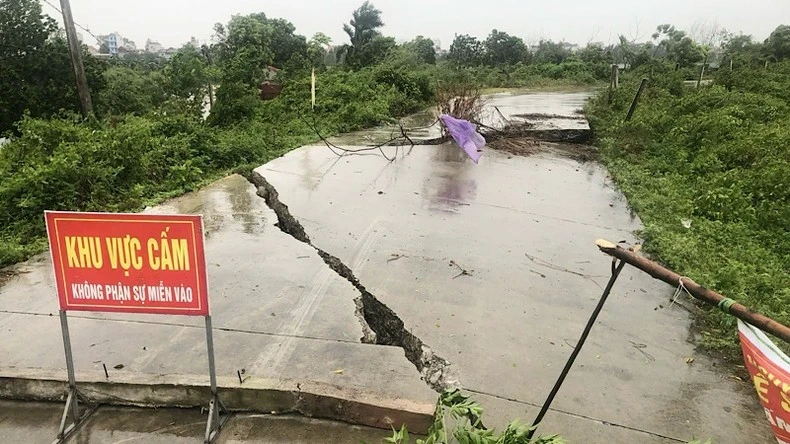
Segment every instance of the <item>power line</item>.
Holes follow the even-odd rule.
[[[164,93],[167,94],[166,89],[162,85],[155,81],[151,79],[144,76],[135,69],[131,68],[130,69],[132,72],[143,80],[152,85],[156,87]],[[104,43],[102,39],[101,39],[93,33],[87,28],[80,24],[75,21],[74,20],[73,24],[86,32],[95,39],[100,44]],[[62,15],[62,10],[48,1],[49,0],[40,0],[42,1],[54,9]]]
[[[83,30],[96,39],[97,43],[101,44],[103,42],[102,41],[99,37],[92,33],[89,29],[74,21],[75,26],[76,26]],[[63,16],[62,15],[62,11],[56,6],[51,3],[47,0],[40,0],[42,1],[54,9]]]
[[[167,95],[167,92],[162,85],[144,76],[138,72],[134,69],[131,69],[132,72],[143,80],[152,85],[157,87],[163,92]],[[74,21],[73,24],[86,32],[94,38],[100,44],[104,43],[102,39],[101,39],[90,31],[89,29]],[[56,6],[51,3],[47,0],[40,0],[42,1],[54,9],[62,15],[62,11]]]

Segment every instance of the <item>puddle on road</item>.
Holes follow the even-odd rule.
[[[478,188],[474,171],[475,164],[466,161],[466,154],[458,149],[439,149],[431,156],[430,169],[427,179],[423,183],[422,194],[429,197],[428,208],[432,210],[453,213],[459,212],[461,208],[476,200]]]
[[[240,232],[252,235],[262,233],[267,223],[264,208],[254,194],[254,190],[250,189],[249,182],[241,176],[233,175],[220,180],[198,191],[189,193],[158,206],[146,208],[145,213],[168,214],[202,214],[206,239],[220,232]]]

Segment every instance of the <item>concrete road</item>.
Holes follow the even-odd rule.
[[[610,260],[599,253],[593,242],[598,238],[635,243],[641,225],[600,164],[576,162],[549,146],[535,156],[521,157],[486,151],[479,165],[472,164],[456,146],[450,144],[401,149],[398,160],[390,163],[380,156],[336,156],[324,147],[307,147],[255,170],[279,191],[279,199],[301,223],[316,247],[335,255],[351,269],[364,287],[396,313],[408,329],[437,355],[450,361],[452,373],[490,409],[498,426],[515,417],[532,419],[569,355],[609,276]],[[573,442],[678,442],[709,437],[720,443],[771,442],[770,433],[751,387],[734,379],[734,371],[697,353],[690,317],[680,304],[668,306],[673,289],[630,267],[622,275],[541,431],[563,433]],[[536,113],[572,117],[582,105],[586,95],[545,94],[521,96],[497,95],[490,101],[508,116]],[[571,119],[553,118],[554,124]]]
[[[191,444],[202,442],[204,436],[206,416],[198,410],[176,409],[145,409],[103,406],[98,409],[67,442],[77,444],[110,444],[133,443],[158,444]],[[256,414],[235,414],[231,418],[215,443],[220,444],[253,443],[279,444],[294,443],[315,443],[340,444],[378,443],[391,434],[382,430],[296,416],[280,416]],[[62,409],[62,405],[54,403],[43,403],[0,401],[0,442],[10,444],[50,444],[56,435]]]
[[[436,401],[436,387],[462,386],[486,407],[486,425],[500,427],[515,418],[531,422],[570,353],[609,275],[610,263],[593,245],[597,238],[635,242],[641,225],[599,164],[578,162],[554,145],[541,145],[538,154],[526,158],[487,150],[478,166],[470,162],[456,145],[447,145],[385,148],[393,163],[372,152],[338,157],[324,146],[306,146],[257,169],[259,192],[268,198],[271,209],[246,180],[236,175],[149,211],[203,214],[207,231],[207,254],[219,376],[234,378],[241,368],[250,376],[324,385],[422,405]],[[585,347],[539,431],[564,434],[571,443],[670,443],[710,437],[717,443],[771,442],[770,433],[750,385],[735,380],[733,370],[697,353],[690,317],[680,303],[669,307],[670,288],[633,269],[625,269]],[[72,315],[72,337],[78,375],[101,370],[106,363],[113,381],[115,365],[123,365],[123,373],[206,376],[205,345],[202,326],[196,319],[85,313]],[[50,260],[45,255],[11,269],[11,278],[0,287],[0,378],[4,368],[60,371],[65,368]],[[490,102],[508,115],[550,115],[554,126],[575,120],[587,94],[495,95]],[[310,237],[310,244],[292,237],[298,225]],[[367,141],[363,133],[342,139],[349,144]]]

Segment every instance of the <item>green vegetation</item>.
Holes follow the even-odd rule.
[[[372,126],[429,106],[437,95],[437,86],[451,81],[482,88],[524,88],[551,85],[589,85],[608,79],[612,62],[628,66],[622,87],[593,101],[587,110],[608,168],[645,224],[646,248],[670,267],[788,325],[790,320],[790,131],[790,26],[779,26],[764,43],[713,30],[695,38],[669,24],[658,26],[652,42],[638,43],[620,37],[619,44],[607,47],[591,44],[577,50],[564,43],[542,41],[530,49],[522,39],[494,29],[484,40],[458,34],[446,55],[438,54],[431,40],[421,36],[401,45],[380,32],[384,22],[380,11],[366,1],[343,27],[350,43],[332,49],[326,36],[301,37],[290,22],[258,13],[234,17],[226,24],[215,25],[215,44],[183,47],[170,59],[142,53],[103,60],[83,53],[97,115],[82,120],[66,43],[55,35],[56,21],[42,14],[38,0],[0,0],[0,134],[12,139],[0,149],[0,267],[21,261],[46,248],[44,210],[136,211],[159,200],[186,192],[232,171],[245,171],[317,138],[306,118],[325,135]],[[560,443],[558,437],[527,439],[529,429],[515,422],[499,435],[480,427],[481,407],[456,391],[441,396],[434,425],[425,443],[447,442],[450,434],[461,443]],[[705,322],[703,343],[716,350],[735,351],[733,318],[712,310]],[[653,78],[633,121],[622,122],[640,77]],[[711,86],[695,89],[684,87],[683,80],[696,79],[714,57],[721,63]],[[274,100],[261,100],[261,84],[272,80],[283,88]],[[391,442],[410,442],[406,429],[394,432]],[[316,105],[311,104],[311,72],[317,75]],[[206,100],[215,101],[206,117]]]
[[[487,87],[517,88],[543,85],[560,81],[565,84],[590,85],[608,78],[613,59],[611,50],[605,50],[601,45],[590,45],[576,52],[572,52],[562,44],[549,41],[541,41],[534,52],[530,52],[523,41],[519,38],[494,29],[484,42],[467,35],[457,35],[445,57],[448,64],[467,73],[476,84]]]
[[[81,120],[65,41],[55,36],[56,24],[35,0],[0,0],[0,133],[12,139],[0,149],[0,266],[16,263],[45,248],[42,212],[49,209],[108,211],[134,211],[159,200],[191,190],[216,177],[262,163],[316,138],[305,118],[325,134],[349,131],[382,123],[431,105],[438,85],[459,81],[476,87],[517,88],[552,85],[588,85],[608,78],[611,62],[627,65],[622,88],[598,98],[588,110],[608,167],[645,222],[646,246],[669,266],[788,324],[788,296],[790,193],[790,132],[782,124],[790,120],[790,27],[780,25],[764,43],[714,29],[692,36],[670,25],[659,25],[651,42],[637,43],[621,37],[619,44],[606,47],[594,44],[576,50],[563,43],[543,41],[530,48],[519,38],[495,29],[484,40],[457,34],[447,54],[438,55],[431,40],[420,36],[401,45],[380,32],[384,22],[380,11],[366,1],[343,27],[350,42],[331,50],[327,36],[301,37],[290,22],[258,13],[234,17],[226,24],[216,24],[214,43],[197,48],[187,45],[169,59],[143,53],[100,60],[83,51],[97,115]],[[705,344],[718,348],[732,347],[732,318],[712,312],[705,330]],[[633,121],[621,122],[639,76],[653,77]],[[710,87],[689,90],[681,81],[694,78],[714,58],[722,68],[708,67],[715,81]],[[267,80],[282,85],[282,93],[274,100],[261,101],[259,86]],[[310,76],[314,69],[318,77],[315,108],[311,107]],[[213,89],[217,96],[208,116],[205,103]]]
[[[732,72],[727,63],[715,73],[712,85],[697,89],[683,86],[684,75],[673,66],[653,61],[625,77],[621,88],[615,91],[610,105],[605,91],[587,107],[588,116],[601,148],[602,156],[612,175],[644,223],[645,248],[656,258],[678,272],[785,324],[790,324],[790,273],[790,127],[790,61],[781,46],[768,41],[764,46],[741,36],[733,36],[724,44],[725,60],[735,60]],[[732,357],[738,354],[735,318],[710,309],[702,324],[702,344]],[[631,122],[623,122],[640,77],[653,77]]]
[[[79,109],[79,102],[76,92],[73,72],[65,40],[54,36],[58,26],[55,20],[42,14],[40,2],[31,0],[19,1],[1,0],[0,5],[0,134],[12,129],[15,122],[26,112],[36,116],[50,116],[57,113],[60,109]],[[101,73],[105,67],[104,63],[88,56],[86,50],[85,67],[89,83],[95,88],[102,88],[103,82]]]
[[[480,65],[441,60],[431,40],[420,36],[400,46],[379,32],[384,22],[379,10],[367,2],[353,12],[351,22],[343,26],[350,42],[332,50],[329,37],[319,33],[309,39],[298,34],[290,22],[258,13],[234,17],[226,24],[216,24],[213,44],[198,48],[186,45],[169,59],[150,54],[131,53],[102,60],[82,51],[97,115],[85,121],[78,116],[79,104],[65,40],[56,36],[56,22],[44,14],[36,0],[0,0],[0,133],[12,141],[0,147],[0,235],[0,267],[20,261],[45,249],[44,210],[136,211],[159,200],[191,190],[219,176],[265,162],[316,138],[316,134],[300,117],[308,118],[325,135],[372,126],[430,106],[437,85],[460,81],[492,87],[530,87],[559,81],[565,84],[587,84],[606,77],[606,57],[591,58],[585,50],[575,55],[566,50],[559,58],[532,57],[521,39],[495,30],[479,49]],[[283,87],[276,100],[259,100],[259,87],[263,81],[275,81]],[[317,76],[316,107],[311,107],[310,76],[314,68]],[[206,102],[213,88],[216,98],[209,115],[205,117]]]
[[[417,439],[415,444],[440,444],[452,442],[457,442],[461,444],[562,444],[566,441],[556,435],[541,437],[529,438],[530,432],[534,432],[533,428],[521,424],[516,420],[509,424],[503,432],[499,433],[482,427],[483,409],[480,404],[463,395],[459,390],[451,390],[443,393],[439,398],[434,417],[434,424],[430,427],[426,439]],[[396,444],[408,444],[412,441],[405,426],[398,430],[393,430],[393,435],[384,442]],[[449,428],[447,421],[452,422]]]

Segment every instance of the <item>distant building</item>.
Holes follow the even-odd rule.
[[[98,36],[99,42],[102,46],[106,45],[108,53],[111,55],[117,55],[123,47],[124,52],[134,52],[137,50],[135,42],[122,36],[116,32],[110,33],[112,34]]]
[[[163,51],[164,49],[163,45],[158,42],[147,39],[145,47],[145,51],[149,53],[159,53]]]
[[[123,40],[122,36],[116,32],[106,35],[101,35],[97,36],[99,43],[102,47],[106,47],[106,51],[111,55],[118,55],[118,49],[122,46]]]
[[[123,42],[122,37],[117,33],[112,33],[107,36],[106,44],[111,55],[116,55]]]
[[[274,66],[268,65],[264,70],[262,76],[262,80],[267,81],[272,81],[276,80],[277,76],[280,72],[281,70],[278,68]]]

